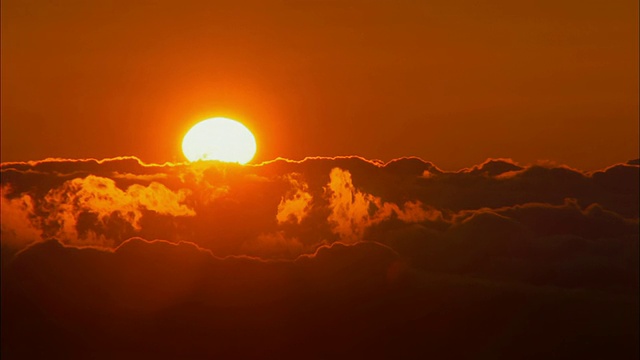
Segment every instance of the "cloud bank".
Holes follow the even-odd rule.
[[[160,358],[256,357],[267,358],[388,357],[523,358],[595,356],[629,358],[638,357],[638,310],[639,166],[634,161],[588,173],[562,166],[517,164],[508,159],[490,159],[480,165],[450,173],[418,158],[401,158],[385,164],[356,157],[310,158],[300,161],[279,160],[251,166],[210,163],[149,165],[131,157],[100,160],[50,159],[37,162],[2,164],[2,354],[8,358],[38,357],[43,352],[57,356],[155,357]]]

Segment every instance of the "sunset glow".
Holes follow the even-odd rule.
[[[539,1],[296,0],[2,1],[0,141],[0,359],[152,359],[452,359],[533,360],[546,359],[640,359],[640,131],[638,0],[604,1],[553,0]]]
[[[209,119],[200,122],[191,128],[184,137],[182,144],[182,149],[185,156],[189,161],[196,161],[200,160],[204,161],[215,160],[225,162],[233,162],[241,164],[246,164],[254,157],[256,150],[256,142],[252,133],[242,124],[234,120],[220,117]]]

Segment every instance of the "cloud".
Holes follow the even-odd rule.
[[[8,184],[1,187],[2,202],[0,209],[1,213],[0,217],[2,220],[2,236],[1,238],[3,247],[12,248],[21,248],[33,242],[41,240],[41,232],[34,224],[34,205],[32,197],[26,194],[10,199],[4,195],[10,192]]]
[[[115,171],[112,176],[115,180],[116,179],[141,180],[150,182],[156,180],[165,179],[168,175],[163,173],[151,174],[145,174],[141,175],[129,173],[122,173]]]
[[[327,188],[331,213],[328,218],[329,223],[332,224],[333,231],[340,235],[341,239],[348,242],[354,242],[361,239],[365,228],[376,222],[379,217],[385,215],[379,213],[386,211],[381,203],[380,199],[357,190],[353,185],[351,175],[349,171],[345,171],[339,168],[333,168],[330,174],[330,181]]]
[[[389,247],[373,242],[324,246],[295,260],[269,261],[246,257],[220,258],[193,244],[130,239],[111,251],[64,246],[55,240],[36,244],[23,251],[3,272],[3,297],[2,316],[3,332],[2,358],[34,357],[43,352],[52,357],[84,357],[97,354],[106,357],[196,358],[273,356],[279,358],[313,358],[351,356],[383,357],[406,356],[428,350],[433,356],[464,358],[485,354],[493,358],[513,358],[523,354],[521,349],[531,345],[527,358],[536,358],[550,351],[568,358],[591,355],[622,358],[636,355],[637,324],[632,314],[637,305],[621,295],[609,296],[584,290],[570,291],[555,287],[539,287],[437,273],[415,273],[403,265],[401,256]]]
[[[91,245],[108,246],[114,244],[113,239],[108,239],[103,232],[107,232],[108,228],[127,225],[134,231],[141,230],[142,211],[147,210],[162,215],[179,216],[195,216],[195,211],[183,203],[189,191],[183,190],[173,192],[160,183],[152,182],[147,186],[135,184],[130,186],[125,190],[120,190],[112,179],[90,175],[82,178],[76,178],[63,183],[60,187],[50,190],[41,200],[41,207],[43,227],[51,230],[46,237],[56,237],[64,241],[81,245]],[[35,211],[32,207],[32,216],[35,216]]]
[[[519,166],[511,159],[487,159],[486,161],[479,165],[474,166],[468,169],[463,169],[459,172],[466,173],[476,175],[481,175],[485,176],[492,177],[515,172],[523,170],[523,167]]]
[[[372,239],[386,244],[395,249],[414,267],[430,271],[463,274],[541,285],[610,289],[632,289],[638,280],[637,272],[638,220],[624,218],[595,204],[582,209],[574,200],[568,199],[563,205],[537,204],[533,203],[493,209],[485,208],[454,213],[451,217],[434,222],[425,222],[412,225],[400,222],[389,222],[373,228],[368,234]]]
[[[279,232],[258,235],[256,239],[243,243],[243,251],[246,255],[269,259],[289,259],[296,258],[305,252],[304,245],[296,238],[288,238],[283,231],[277,231]]]
[[[333,231],[339,235],[342,241],[350,243],[362,240],[365,231],[368,227],[389,219],[393,216],[407,223],[434,220],[440,217],[441,213],[433,209],[425,210],[419,201],[405,203],[402,209],[396,204],[384,202],[378,197],[363,192],[355,188],[350,172],[339,168],[333,168],[330,174],[330,181],[326,188],[329,200],[329,208],[331,212],[327,220],[331,226]]]
[[[251,166],[211,163],[150,165],[133,158],[66,160],[2,164],[2,358],[38,357],[42,353],[61,358],[105,357],[206,358],[337,358],[342,357],[403,358],[427,351],[436,358],[523,358],[521,349],[530,349],[532,359],[551,353],[564,357],[637,358],[637,310],[639,222],[638,165],[619,164],[591,173],[552,164],[519,165],[508,159],[489,159],[483,164],[455,172],[444,171],[419,158],[404,158],[385,163],[354,157],[281,160]]]
[[[446,172],[419,158],[400,158],[385,164],[356,157],[310,158],[300,161],[279,160],[251,166],[214,163],[149,165],[134,158],[118,158],[103,160],[48,160],[39,162],[2,164],[3,200],[8,203],[32,199],[28,217],[36,232],[47,238],[56,237],[65,241],[114,247],[131,236],[193,242],[210,249],[220,256],[241,255],[262,237],[278,234],[284,239],[298,239],[305,252],[312,252],[319,246],[337,241],[352,243],[382,236],[374,232],[398,222],[399,226],[415,223],[442,230],[455,219],[478,210],[526,207],[530,204],[549,204],[540,212],[549,214],[571,197],[582,210],[595,203],[604,210],[597,218],[614,213],[627,220],[638,217],[638,165],[620,164],[592,173],[550,165],[521,166],[508,159],[492,159],[469,169],[456,172]],[[596,218],[590,218],[574,226],[588,232]],[[613,226],[599,235],[617,237]],[[543,225],[538,232],[547,229],[551,235],[556,230]],[[268,251],[263,247],[267,258],[280,251]],[[14,226],[4,221],[5,233]],[[17,218],[25,217],[16,209]]]
[[[286,179],[292,184],[292,190],[283,197],[278,207],[278,211],[276,217],[278,223],[282,223],[290,221],[299,224],[307,215],[310,208],[313,197],[308,191],[308,185],[302,180],[296,179],[296,174],[287,174]]]

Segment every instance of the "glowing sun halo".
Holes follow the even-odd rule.
[[[253,157],[256,151],[256,142],[252,133],[242,123],[229,119],[220,117],[216,117],[199,122],[190,129],[183,138],[182,149],[185,156],[189,161],[208,160],[214,160],[244,164],[248,163]]]

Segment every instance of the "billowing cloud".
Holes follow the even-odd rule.
[[[330,181],[326,188],[329,199],[329,208],[331,212],[327,220],[331,226],[333,231],[339,235],[343,242],[353,242],[362,240],[365,231],[368,227],[388,219],[394,216],[407,223],[424,221],[429,219],[434,220],[441,216],[440,212],[431,209],[427,210],[423,209],[419,201],[405,203],[403,210],[396,204],[384,202],[378,197],[363,192],[355,188],[350,172],[339,168],[333,168],[330,174]]]
[[[3,195],[3,201],[9,203],[7,219],[18,216],[25,217],[21,214],[27,211],[30,218],[39,218],[45,237],[55,237],[63,241],[80,245],[113,245],[115,239],[109,239],[104,232],[97,230],[116,225],[116,221],[129,226],[135,231],[141,230],[142,211],[147,210],[161,215],[178,216],[195,216],[195,211],[183,203],[189,191],[185,190],[173,192],[160,183],[152,182],[147,186],[134,184],[121,191],[113,179],[91,175],[66,181],[59,187],[50,190],[39,200],[39,208],[36,209],[29,195],[23,194],[20,198],[8,200]],[[7,224],[7,231],[24,231],[24,224]],[[19,202],[22,206],[15,206]]]
[[[591,231],[598,221],[612,214],[631,221],[637,219],[638,165],[620,164],[589,174],[565,167],[521,166],[508,159],[493,159],[474,167],[456,172],[446,172],[418,158],[403,158],[385,164],[354,157],[312,158],[301,161],[278,160],[260,165],[246,166],[213,163],[149,165],[132,158],[119,158],[104,160],[50,160],[26,163],[7,163],[2,165],[4,213],[3,231],[31,239],[54,237],[62,241],[113,247],[132,236],[194,242],[221,256],[243,255],[246,249],[256,249],[255,244],[265,244],[266,238],[297,239],[304,252],[312,252],[319,246],[337,241],[352,243],[380,237],[375,231],[399,224],[417,224],[441,230],[454,224],[457,220],[482,209],[489,209],[508,218],[528,224],[533,217],[519,218],[524,209],[540,209],[541,214],[551,214],[570,197],[579,209],[603,209],[598,214],[575,225],[583,233]],[[617,225],[598,232],[599,236],[619,236]],[[559,228],[538,224],[538,231],[554,234]],[[270,252],[263,248],[267,258],[280,251]],[[20,224],[11,219],[26,219]],[[506,212],[505,208],[522,210]]]
[[[328,220],[335,232],[338,233],[343,241],[354,242],[361,239],[365,228],[376,222],[379,217],[385,215],[380,213],[386,210],[382,205],[380,199],[357,190],[353,185],[350,172],[337,168],[333,168],[330,174],[330,182],[327,188],[329,199],[329,207],[331,211]]]
[[[20,196],[9,199],[4,194],[10,192],[7,184],[1,187],[2,202],[0,206],[2,223],[2,245],[11,248],[20,248],[33,242],[41,240],[41,232],[34,224],[34,206],[33,199],[27,193]]]
[[[39,162],[1,164],[3,261],[2,358],[33,357],[46,350],[51,357],[84,358],[96,353],[108,357],[205,358],[221,357],[258,358],[410,357],[427,349],[434,358],[522,358],[520,349],[533,349],[533,359],[552,353],[567,357],[637,358],[637,314],[639,219],[639,166],[633,163],[619,164],[590,173],[552,164],[519,165],[509,159],[492,159],[471,168],[450,173],[418,158],[404,158],[385,163],[352,157],[281,160],[251,166],[214,163],[152,165],[130,158],[99,160],[47,160]],[[474,346],[459,347],[462,337]]]
[[[283,197],[278,207],[278,211],[276,216],[278,223],[282,223],[290,221],[299,224],[307,215],[310,209],[313,198],[311,194],[308,191],[308,184],[302,180],[295,177],[296,174],[288,174],[286,177],[292,186],[292,190]]]

